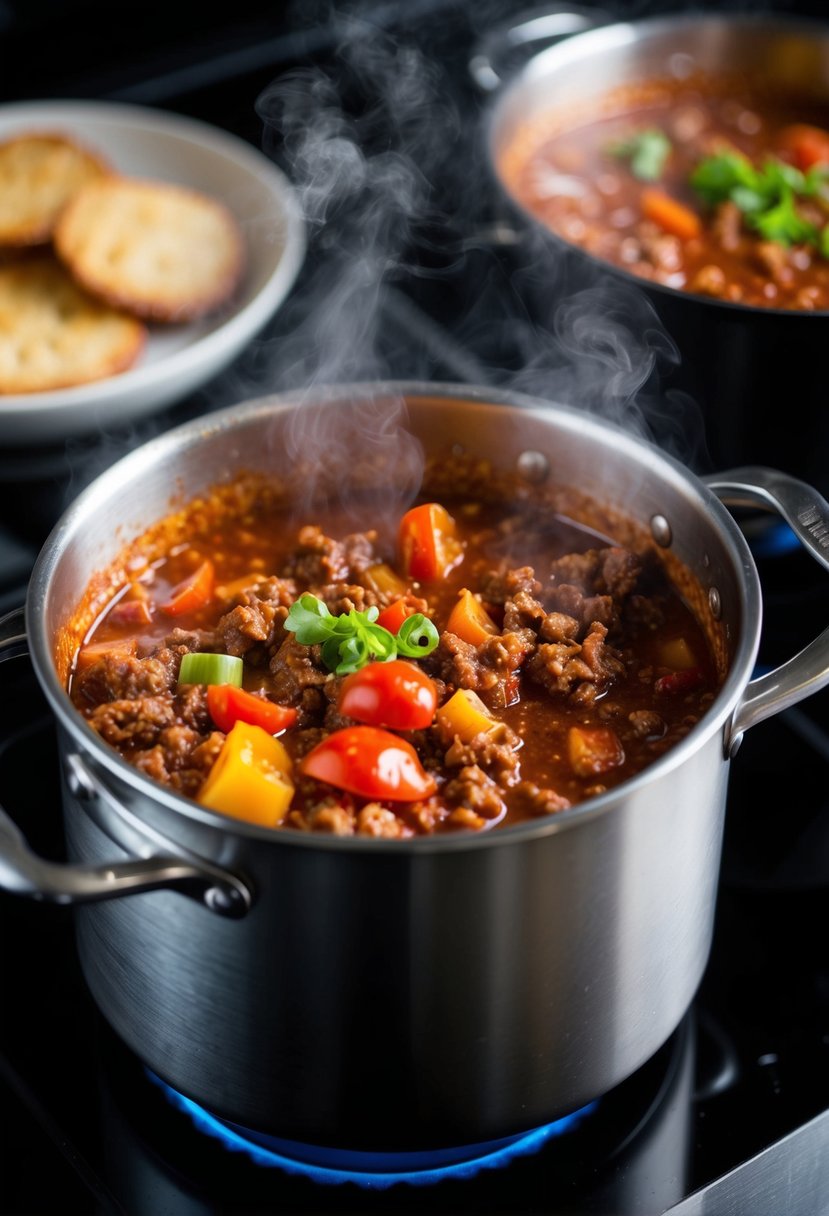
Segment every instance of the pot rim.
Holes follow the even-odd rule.
[[[496,131],[503,113],[514,96],[536,82],[554,74],[558,68],[605,51],[611,52],[638,41],[707,24],[736,28],[761,27],[771,32],[790,32],[825,41],[829,51],[829,22],[802,16],[771,12],[767,13],[702,11],[658,16],[629,21],[617,21],[570,35],[533,55],[501,88],[496,89],[484,113],[485,144],[488,155],[488,168],[496,184],[515,211],[529,222],[531,230],[547,238],[561,249],[579,255],[592,265],[646,292],[722,310],[728,313],[782,318],[827,319],[829,308],[810,310],[754,305],[719,299],[645,279],[624,268],[590,253],[556,233],[519,201],[500,173],[496,153]]]
[[[143,795],[198,825],[280,847],[300,847],[361,853],[444,852],[519,843],[565,830],[607,813],[644,786],[676,768],[717,732],[722,732],[750,678],[759,645],[762,612],[759,578],[746,540],[728,510],[694,473],[650,442],[630,435],[617,425],[573,407],[510,391],[448,382],[380,381],[318,386],[314,389],[259,396],[183,423],[131,451],[97,477],[66,509],[41,548],[30,579],[25,608],[26,631],[35,674],[58,722],[99,766]],[[514,408],[541,417],[552,412],[581,433],[613,431],[616,445],[629,448],[663,476],[693,491],[718,529],[737,572],[741,625],[727,676],[704,717],[678,743],[642,771],[616,788],[552,815],[480,832],[436,834],[397,840],[315,834],[289,828],[272,829],[219,814],[145,776],[104,742],[74,707],[57,674],[45,610],[51,579],[67,544],[101,494],[134,478],[165,453],[198,444],[211,434],[246,424],[256,417],[294,408],[306,400],[325,405],[368,396],[393,396],[408,400],[443,398],[493,409]]]

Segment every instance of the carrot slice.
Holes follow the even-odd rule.
[[[700,235],[702,228],[700,217],[691,209],[660,190],[653,188],[645,188],[641,195],[641,203],[644,216],[655,223],[665,231],[686,241]]]
[[[177,616],[196,611],[212,600],[215,580],[213,563],[208,559],[203,562],[193,573],[174,588],[168,601],[159,605],[160,610],[170,616]]]

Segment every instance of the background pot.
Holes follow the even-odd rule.
[[[676,78],[695,68],[709,74],[742,74],[782,93],[807,94],[829,110],[829,28],[824,24],[777,15],[683,14],[607,25],[563,38],[591,20],[579,6],[568,24],[565,11],[555,10],[551,32],[558,42],[529,58],[496,93],[487,116],[486,140],[489,163],[502,194],[532,226],[524,234],[531,258],[557,260],[557,298],[585,283],[585,274],[607,273],[608,280],[640,289],[678,348],[681,360],[673,369],[660,368],[660,389],[688,392],[702,409],[709,452],[696,448],[690,462],[697,472],[742,462],[774,464],[808,480],[825,493],[829,484],[829,413],[825,407],[824,347],[828,313],[751,307],[695,296],[645,281],[573,248],[520,206],[502,169],[503,154],[520,126],[556,106],[598,98],[622,85],[654,78]],[[506,48],[519,48],[530,42],[531,25],[522,37],[514,28],[502,30],[470,64],[478,83],[490,89],[499,84]],[[656,439],[676,443],[675,428],[670,418],[651,417]],[[549,310],[550,275],[540,275],[538,307]],[[537,35],[546,39],[544,23],[535,15]],[[691,450],[693,436],[686,436],[686,450]]]
[[[713,493],[672,460],[576,411],[489,391],[438,385],[378,385],[318,391],[313,402],[280,397],[228,410],[170,432],[126,457],[84,492],[61,520],[38,560],[27,603],[26,628],[36,673],[56,716],[66,775],[64,812],[69,851],[78,868],[63,871],[31,856],[8,821],[0,822],[0,885],[44,898],[97,901],[78,910],[78,943],[84,974],[97,1004],[123,1041],[163,1079],[227,1119],[286,1138],[354,1148],[422,1148],[485,1141],[546,1122],[587,1102],[631,1074],[667,1040],[691,1002],[707,960],[711,939],[729,760],[744,729],[829,682],[829,641],[825,635],[769,676],[750,681],[760,631],[760,590],[750,554],[738,528]],[[436,453],[459,445],[539,481],[546,471],[626,511],[697,578],[701,616],[716,619],[729,653],[727,678],[708,714],[675,749],[622,788],[561,814],[495,832],[398,841],[326,838],[229,822],[147,779],[108,748],[71,706],[54,661],[55,638],[92,574],[168,509],[172,492],[187,499],[239,469],[287,470],[301,420],[330,447],[368,418],[394,420],[405,400],[411,431]],[[829,507],[806,486],[767,469],[719,477],[718,494],[780,511],[821,564]],[[385,434],[388,454],[407,447],[404,434],[387,424]],[[6,621],[7,651],[21,648],[21,635]]]

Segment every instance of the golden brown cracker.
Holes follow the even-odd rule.
[[[33,393],[74,386],[115,374],[133,365],[146,341],[146,327],[134,317],[127,316],[90,297],[50,255],[0,266],[0,394]]]
[[[101,156],[87,149],[68,136],[55,133],[26,133],[4,141],[0,145],[0,246],[25,246],[45,244],[50,240],[58,215],[76,192],[88,183],[110,173],[110,167]]]
[[[57,224],[54,237],[56,251],[77,280],[102,299],[148,320],[167,322],[188,321],[210,312],[228,300],[239,283],[244,264],[244,246],[240,230],[229,210],[216,200],[196,191],[160,182],[122,177],[103,179],[86,187],[68,205]]]

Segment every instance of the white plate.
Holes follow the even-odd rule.
[[[188,394],[223,369],[264,325],[289,293],[304,259],[306,246],[305,227],[298,199],[286,177],[263,155],[239,138],[195,120],[141,106],[80,101],[53,101],[0,105],[0,140],[28,131],[45,130],[70,134],[102,152],[118,172],[181,184],[213,196],[229,207],[241,226],[247,248],[248,270],[232,308],[185,326],[151,326],[149,339],[138,364],[123,373],[81,386],[39,393],[0,395],[0,443],[16,446],[54,441],[103,427],[112,428],[158,410]]]

